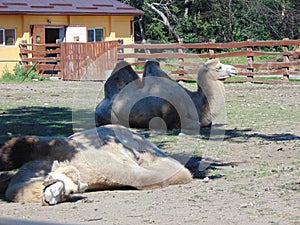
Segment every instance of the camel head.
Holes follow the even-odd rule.
[[[202,68],[202,70],[209,71],[210,71],[210,75],[211,79],[216,80],[224,80],[229,77],[234,76],[237,74],[237,69],[233,66],[225,64],[223,64],[218,60],[220,59],[213,59],[208,61],[207,61]]]
[[[199,68],[197,81],[198,85],[199,88],[206,93],[204,93],[207,97],[213,94],[211,93],[216,91],[217,86],[222,87],[224,83],[220,81],[222,81],[229,77],[234,76],[237,74],[237,69],[233,66],[220,63],[219,59],[213,59],[208,61],[205,64]]]
[[[68,200],[72,194],[77,193],[82,193],[87,189],[88,185],[80,182],[80,175],[78,170],[74,166],[66,165],[60,165],[58,161],[55,160],[52,165],[51,171],[45,180],[43,184],[45,187],[43,193],[43,205],[54,205],[61,202]]]

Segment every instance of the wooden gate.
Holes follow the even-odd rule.
[[[106,80],[110,74],[114,67],[117,62],[117,55],[118,41],[110,41],[108,42],[101,42],[79,43],[61,43],[61,71],[63,80]]]
[[[33,57],[38,58],[44,58],[45,56],[45,50],[46,52],[45,43],[46,45],[45,37],[45,25],[34,25],[33,27],[32,40],[32,44],[34,44],[32,47],[33,53]]]

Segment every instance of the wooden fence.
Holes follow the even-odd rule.
[[[25,42],[23,42],[19,45],[20,49],[20,64],[26,68],[26,69],[30,69],[33,67],[42,74],[46,75],[51,76],[55,74],[60,75],[61,66],[60,61],[60,44],[28,44]]]
[[[152,44],[141,44],[119,45],[118,60],[128,60],[134,66],[143,66],[146,60],[151,59],[158,59],[161,63],[162,67],[166,68],[173,78],[179,80],[195,80],[198,68],[205,60],[213,58],[220,58],[220,60],[232,65],[238,69],[238,76],[246,78],[235,81],[258,81],[259,76],[281,76],[283,81],[288,81],[291,75],[300,76],[300,50],[296,51],[296,46],[300,47],[300,40],[284,40],[275,41],[253,41],[222,43],[196,43]]]
[[[117,51],[118,41],[111,41],[107,42],[76,43],[69,43],[47,44],[42,45],[38,44],[34,44],[20,43],[20,62],[26,69],[30,69],[33,67],[45,76],[55,76],[64,80],[106,80],[112,70],[117,62]]]
[[[156,44],[140,44],[120,45],[117,41],[85,43],[61,43],[55,44],[37,45],[22,43],[20,45],[20,63],[28,69],[34,66],[38,71],[46,76],[50,76],[54,75],[65,80],[106,80],[118,60],[125,60],[131,63],[136,69],[140,74],[145,61],[149,59],[156,59],[160,61],[163,69],[169,73],[173,79],[180,80],[195,80],[199,66],[208,59],[213,58],[219,58],[225,63],[233,65],[238,68],[238,75],[242,78],[234,81],[252,81],[261,82],[260,76],[280,76],[283,81],[288,81],[292,75],[300,76],[300,40],[281,40],[277,41],[253,41],[222,43],[192,43]],[[267,80],[263,82],[278,82],[276,81]]]
[[[110,41],[108,42],[103,42],[81,43],[61,43],[61,65],[62,79],[67,80],[106,80],[115,66],[117,59],[117,53],[118,41]]]

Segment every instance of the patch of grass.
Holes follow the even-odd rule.
[[[248,192],[247,194],[248,191],[253,191],[254,189],[255,188],[251,185],[247,184],[235,184],[237,185],[233,185],[231,188],[231,191],[234,193],[236,193],[242,196],[247,196]]]
[[[287,190],[294,191],[298,193],[300,193],[300,182],[296,183],[298,182],[291,182],[293,183],[288,183],[282,186],[282,188]]]
[[[253,83],[256,83],[255,80],[258,81],[269,81],[267,80],[274,81],[281,81],[282,79],[282,77],[281,76],[275,77],[276,76],[271,76],[265,75],[267,76],[254,76],[254,80]],[[226,79],[225,83],[235,82],[240,80],[244,80],[248,77],[244,76],[233,76],[235,77],[230,77]],[[300,82],[300,79],[298,79],[290,78],[289,81],[292,82]]]
[[[49,80],[48,78],[42,77],[34,67],[33,67],[28,70],[24,67],[20,66],[21,65],[16,64],[13,70],[13,73],[5,69],[0,80],[2,82],[25,82],[38,81],[42,81]]]
[[[273,61],[277,58],[275,56],[271,55],[267,55],[265,56],[258,56],[254,57],[254,62],[264,62]]]
[[[224,64],[246,64],[247,62],[247,58],[245,57],[232,57],[228,58],[220,58],[220,62]]]
[[[209,170],[208,177],[217,178],[223,177],[225,174],[223,170],[219,169],[215,169],[213,170]]]
[[[1,112],[0,117],[1,130],[0,133],[0,143],[8,140],[11,136],[26,135],[32,135],[49,136],[53,135],[58,136],[64,136],[69,135],[73,133],[72,128],[72,112],[70,108],[60,107],[41,107],[35,106],[33,107],[20,107],[7,109]]]
[[[6,70],[5,68],[0,79],[1,82],[15,82],[20,80],[16,75],[8,71],[6,67]]]
[[[227,155],[227,154],[226,150],[222,149],[218,151],[216,155],[218,157],[216,158],[221,158],[222,156]]]
[[[239,179],[236,175],[236,173],[232,171],[227,171],[225,176],[225,180],[230,181],[228,182],[232,181],[235,181]]]

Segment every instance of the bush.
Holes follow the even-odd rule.
[[[6,69],[5,69],[2,75],[1,80],[2,81],[6,82],[17,81],[17,77],[16,75],[11,73]]]
[[[9,72],[6,68],[4,71],[0,80],[4,82],[12,82],[35,81],[39,81],[50,80],[47,78],[45,78],[41,76],[35,68],[33,68],[33,67],[28,70],[24,67],[17,64],[16,64],[13,70],[13,73]]]

